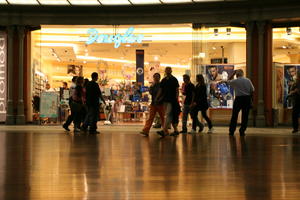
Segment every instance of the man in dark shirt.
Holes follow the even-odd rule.
[[[152,96],[152,101],[150,106],[149,119],[147,120],[143,129],[140,133],[141,134],[145,136],[147,136],[149,135],[149,131],[150,129],[156,114],[158,112],[160,117],[162,120],[162,124],[164,124],[164,107],[162,101],[158,101],[156,98],[160,88],[160,78],[161,78],[159,73],[155,73],[153,76],[154,83],[150,87],[149,92]]]
[[[99,116],[99,109],[100,105],[99,100],[100,98],[105,104],[105,101],[102,95],[102,93],[97,82],[98,78],[98,73],[94,72],[91,74],[92,81],[88,82],[87,86],[86,87],[86,103],[88,110],[88,112],[84,123],[82,127],[82,129],[87,130],[88,125],[89,127],[89,133],[92,134],[96,134],[100,133],[97,130],[97,123]]]
[[[185,95],[184,103],[183,107],[182,120],[182,129],[181,133],[187,133],[187,125],[188,115],[191,114],[191,105],[194,93],[195,87],[193,83],[191,83],[189,74],[188,76],[187,74],[183,75],[184,87],[182,94]]]
[[[157,99],[162,99],[163,103],[164,103],[165,113],[165,122],[163,127],[163,131],[158,131],[157,133],[162,136],[169,135],[168,128],[171,124],[171,122],[175,132],[170,135],[175,136],[179,134],[177,127],[178,123],[176,119],[177,112],[179,116],[178,108],[180,112],[180,108],[176,105],[178,105],[179,87],[179,84],[177,79],[173,76],[172,75],[172,68],[170,67],[166,67],[165,71],[165,75],[166,75],[161,82],[160,87],[159,94],[157,95]]]
[[[291,86],[291,90],[289,94],[293,99],[293,108],[292,115],[293,129],[292,133],[298,133],[299,129],[299,122],[298,122],[300,111],[300,72],[298,72],[297,75],[296,81],[292,87]]]

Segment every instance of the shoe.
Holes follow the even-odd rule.
[[[240,136],[245,136],[245,132],[240,132]]]
[[[149,136],[149,133],[147,133],[143,131],[141,131],[140,134],[147,137]]]
[[[196,134],[197,133],[195,129],[194,131],[193,129],[188,133],[191,134]]]
[[[161,128],[161,125],[157,124],[156,124],[151,127],[155,128]]]
[[[214,128],[210,128],[207,132],[207,134],[212,134],[214,132]]]
[[[165,137],[165,135],[164,131],[157,131],[157,134],[161,136],[161,137]]]
[[[93,131],[89,131],[89,134],[100,134],[100,132],[95,130]]]
[[[62,126],[66,131],[70,131],[70,130],[66,124],[62,124],[64,125]]]
[[[183,133],[183,134],[187,133],[187,130],[183,130],[178,133]]]
[[[77,133],[81,131],[79,128],[74,128],[74,132],[78,132]]]
[[[179,132],[178,131],[174,131],[174,132],[169,135],[172,136],[178,136],[179,134]]]
[[[293,130],[292,133],[294,134],[298,133],[298,130]]]

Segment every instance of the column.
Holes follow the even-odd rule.
[[[246,73],[247,77],[253,81],[253,66],[254,68],[253,61],[253,52],[252,54],[253,48],[253,36],[254,22],[248,22],[246,25],[246,62]],[[248,123],[251,127],[252,124],[254,127],[254,118],[253,113],[254,113],[252,109],[251,108],[249,115],[249,119]]]
[[[18,68],[18,78],[19,82],[18,93],[18,103],[16,120],[16,124],[20,125],[25,124],[24,107],[24,100],[23,89],[24,85],[23,85],[24,61],[23,57],[24,53],[24,45],[25,27],[23,26],[18,26],[17,28],[19,44],[19,54],[18,61],[19,59]]]
[[[8,79],[7,83],[8,93],[7,108],[6,123],[7,125],[11,125],[15,124],[15,118],[13,110],[13,85],[14,81],[13,72],[14,65],[13,64],[13,43],[15,28],[14,26],[9,26],[7,29],[7,79]]]
[[[264,39],[265,27],[266,23],[264,22],[259,22],[257,23],[258,31],[258,89],[257,87],[258,93],[258,97],[257,114],[256,121],[257,127],[263,127],[266,125],[264,109],[264,42],[265,44]]]

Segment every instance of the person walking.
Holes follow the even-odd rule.
[[[291,86],[291,90],[289,94],[289,95],[292,99],[293,110],[292,113],[292,119],[293,129],[292,133],[298,133],[299,127],[299,121],[298,123],[300,112],[300,72],[298,72],[297,75],[296,82]]]
[[[249,111],[252,105],[252,98],[254,90],[253,84],[252,83],[249,79],[244,77],[244,73],[243,70],[239,69],[240,70],[235,70],[227,82],[234,90],[235,92],[235,99],[233,105],[232,115],[230,123],[229,131],[229,135],[233,136],[236,129],[238,115],[240,111],[241,109],[242,111],[242,119],[241,126],[239,130],[240,134],[240,136],[244,136],[247,128]],[[235,74],[237,78],[233,80],[232,80]]]
[[[72,112],[74,115],[74,132],[80,132],[80,128],[82,120],[82,116],[84,112],[85,96],[86,96],[85,92],[83,88],[83,81],[84,81],[83,77],[78,77],[76,81],[76,85],[75,90],[72,97]]]
[[[147,136],[149,135],[149,131],[156,115],[157,112],[162,120],[162,126],[164,123],[164,109],[163,102],[161,101],[156,101],[159,99],[156,99],[160,86],[160,81],[161,77],[159,73],[155,73],[153,76],[153,83],[150,87],[149,92],[150,93],[152,97],[152,101],[150,107],[149,117],[145,124],[143,130],[139,133],[145,136]]]
[[[72,122],[74,118],[74,114],[73,116],[72,111],[71,105],[72,107],[72,97],[75,90],[76,85],[76,81],[78,77],[79,76],[75,76],[72,78],[72,82],[71,85],[69,89],[69,104],[70,108],[71,108],[71,113],[68,117],[66,121],[63,125],[63,127],[66,131],[70,131],[69,127]]]
[[[105,101],[102,95],[102,93],[97,82],[98,78],[98,73],[94,72],[91,75],[92,81],[88,82],[86,86],[86,103],[88,111],[86,112],[88,112],[86,116],[85,122],[82,127],[82,130],[85,131],[89,128],[89,133],[92,134],[98,134],[101,133],[97,131],[97,122],[99,118],[99,112],[100,104],[99,100],[101,99],[105,105]]]
[[[182,119],[182,131],[179,133],[187,133],[187,123],[189,113],[191,116],[191,105],[193,98],[195,87],[193,83],[191,83],[190,78],[190,76],[186,74],[183,75],[184,87],[182,93],[185,97],[183,104]]]
[[[207,111],[209,107],[207,99],[207,87],[205,83],[204,78],[202,74],[198,74],[196,77],[197,84],[195,88],[195,94],[191,104],[192,116],[192,121],[193,119],[192,126],[192,131],[189,133],[196,133],[196,128],[199,127],[199,133],[203,131],[204,127],[204,125],[199,121],[198,116],[198,112],[201,111],[202,118],[203,117],[206,121],[208,126],[208,130],[207,133],[209,134],[213,133],[213,126],[211,121],[207,115]]]
[[[158,103],[161,99],[164,104],[165,112],[164,122],[163,129],[164,130],[156,132],[163,137],[170,134],[169,133],[168,128],[169,127],[171,123],[175,131],[171,134],[171,136],[175,136],[179,135],[178,128],[177,129],[178,123],[178,118],[180,111],[180,107],[178,102],[179,90],[179,85],[178,81],[172,74],[172,68],[170,67],[166,67],[165,70],[165,76],[162,80],[160,85],[160,89],[158,94],[156,98]]]

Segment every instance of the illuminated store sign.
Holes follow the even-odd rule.
[[[1,122],[5,121],[6,117],[6,92],[7,94],[6,87],[6,66],[7,62],[6,57],[7,57],[6,50],[6,36],[4,33],[0,33],[0,120]]]
[[[131,27],[129,28],[128,28],[124,35],[118,34],[114,35],[104,34],[99,34],[98,30],[94,29],[95,28],[88,29],[89,38],[88,39],[86,42],[86,44],[99,43],[114,43],[114,47],[117,48],[122,44],[120,43],[141,43],[144,37],[144,35],[142,34],[134,35],[133,33],[134,29],[135,28]]]

